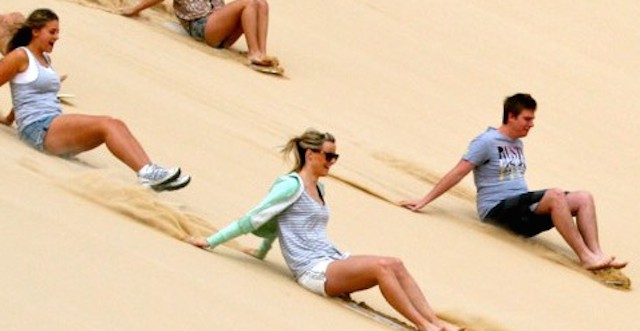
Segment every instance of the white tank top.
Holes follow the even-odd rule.
[[[29,64],[26,70],[16,75],[11,81],[10,86],[17,128],[20,132],[30,124],[48,117],[62,112],[57,95],[60,89],[60,76],[52,69],[49,58],[45,53],[45,58],[49,67],[42,66],[29,49],[25,47],[20,47],[27,55],[29,60]]]

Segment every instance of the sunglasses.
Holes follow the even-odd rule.
[[[325,160],[328,162],[330,162],[334,160],[337,161],[339,157],[339,154],[334,153],[330,152],[325,152],[321,150],[314,149],[310,149],[314,152],[323,154],[325,156]]]

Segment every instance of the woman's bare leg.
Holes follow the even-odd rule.
[[[267,56],[267,38],[268,34],[269,14],[269,8],[267,2],[264,0],[257,0],[258,16],[258,22],[257,26],[258,28],[257,32],[258,40],[258,47],[261,53],[265,56]]]
[[[264,0],[236,0],[213,12],[208,19],[205,29],[205,40],[207,44],[216,47],[222,42],[224,47],[229,47],[244,33],[248,49],[248,57],[252,62],[260,64],[267,59],[266,47],[268,28],[268,3]]]
[[[74,114],[65,114],[55,118],[49,128],[44,143],[44,147],[47,152],[57,155],[76,154],[93,149],[105,143],[110,152],[129,167],[136,172],[151,161],[143,148],[122,121],[105,116],[98,116]]]
[[[394,258],[370,256],[354,256],[347,259],[332,262],[327,269],[327,281],[325,286],[326,292],[329,296],[336,296],[366,289],[378,285],[384,297],[393,308],[417,326],[419,330],[460,330],[457,326],[450,325],[439,320],[415,282],[399,259]]]

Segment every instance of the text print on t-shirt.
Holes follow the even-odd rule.
[[[512,146],[497,146],[498,150],[500,173],[499,177],[500,181],[507,180],[511,180],[524,177],[524,174],[526,170],[526,164],[524,155],[522,150],[520,147]]]

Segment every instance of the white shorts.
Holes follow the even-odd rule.
[[[326,276],[326,272],[329,264],[335,260],[323,260],[318,263],[310,270],[304,273],[299,277],[297,281],[299,285],[312,292],[326,297],[327,295],[325,291]]]

